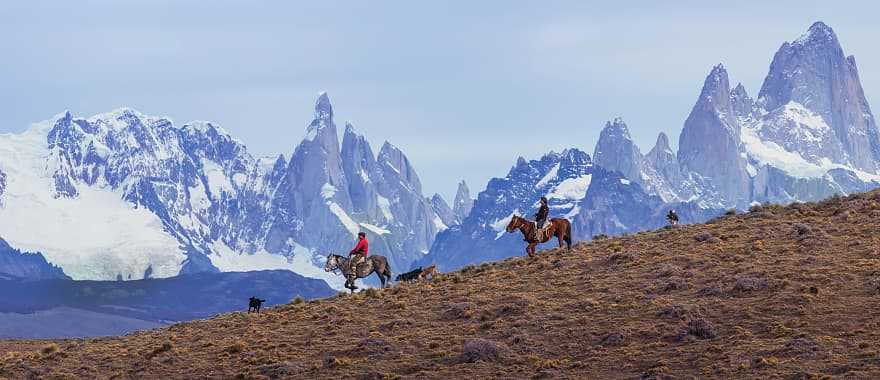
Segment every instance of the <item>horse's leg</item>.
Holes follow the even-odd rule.
[[[534,257],[535,253],[535,245],[536,247],[537,243],[529,243],[529,244],[527,247],[527,253],[529,257]]]
[[[557,232],[557,236],[559,248],[562,248],[564,244],[564,233],[562,232],[558,233]]]
[[[381,288],[385,288],[386,286],[386,280],[381,271],[375,271],[373,272],[378,276],[379,280],[380,278]]]

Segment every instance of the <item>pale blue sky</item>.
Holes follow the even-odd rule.
[[[476,194],[491,176],[503,176],[519,155],[534,158],[550,150],[577,147],[591,153],[604,121],[622,115],[643,151],[650,150],[658,132],[666,130],[674,144],[706,74],[715,63],[724,62],[733,83],[741,81],[754,96],[779,45],[800,35],[813,21],[822,20],[835,29],[847,54],[855,54],[866,94],[874,106],[880,93],[879,7],[874,2],[818,1],[655,2],[521,1],[306,1],[56,1],[2,2],[0,10],[0,133],[22,131],[30,124],[68,109],[78,115],[89,115],[128,105],[148,114],[169,116],[179,124],[194,119],[215,121],[247,144],[256,155],[287,153],[303,138],[317,92],[329,91],[339,126],[349,119],[377,148],[386,139],[401,147],[415,164],[428,194],[438,192],[450,198],[459,179],[466,178]]]

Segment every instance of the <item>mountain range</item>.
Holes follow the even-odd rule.
[[[0,135],[0,236],[17,250],[36,252],[75,280],[145,279],[204,272],[286,269],[339,286],[341,279],[320,269],[325,253],[347,251],[359,230],[368,233],[372,253],[386,255],[397,272],[436,262],[443,270],[522,254],[522,239],[503,230],[513,214],[532,216],[540,196],[550,199],[551,216],[571,219],[576,240],[631,233],[664,225],[665,212],[675,208],[683,222],[703,222],[729,209],[746,209],[757,203],[811,201],[834,195],[865,191],[880,186],[880,135],[861,86],[854,57],[845,55],[833,30],[819,21],[798,38],[779,47],[757,97],[750,96],[742,84],[732,86],[725,66],[712,67],[680,134],[675,153],[666,134],[661,133],[647,154],[638,149],[622,117],[607,122],[591,155],[575,147],[534,159],[518,158],[506,177],[492,178],[474,200],[463,181],[451,206],[440,195],[426,196],[414,166],[401,149],[385,141],[376,154],[368,140],[347,122],[340,139],[328,94],[320,93],[304,139],[287,155],[256,157],[216,123],[196,121],[177,126],[168,118],[148,116],[126,108],[82,119],[65,112],[20,134]],[[0,272],[21,264],[0,258]]]
[[[600,234],[617,235],[655,228],[664,224],[664,214],[674,208],[685,222],[703,222],[729,209],[746,209],[755,204],[814,201],[838,194],[861,192],[880,186],[880,141],[877,126],[861,86],[854,56],[845,56],[834,30],[822,22],[815,22],[800,38],[781,44],[756,99],[751,97],[741,83],[731,87],[727,69],[720,63],[711,69],[679,136],[678,152],[671,150],[668,136],[661,132],[654,147],[644,155],[632,139],[627,126],[620,117],[605,123],[592,156],[575,149],[545,155],[536,161],[519,158],[505,178],[494,178],[478,197],[468,218],[439,234],[429,255],[421,259],[421,263],[440,263],[445,270],[524,253],[520,236],[505,235],[504,228],[513,214],[528,215],[536,211],[538,197],[545,196],[550,200],[551,216],[572,219],[575,240],[586,240]]]
[[[374,251],[388,256],[395,267],[405,267],[428,251],[437,233],[458,220],[468,200],[461,200],[455,211],[437,194],[431,200],[422,195],[420,179],[409,160],[400,149],[386,141],[375,155],[369,142],[347,123],[340,144],[329,98],[324,92],[317,99],[313,121],[306,127],[306,135],[289,156],[254,158],[241,143],[216,124],[198,121],[176,126],[167,118],[147,116],[127,108],[87,118],[77,118],[66,112],[19,135],[0,135],[0,236],[16,248],[39,253],[75,280],[96,280],[161,278],[190,273],[286,269],[335,284],[339,279],[322,271],[322,254],[350,249],[359,230],[368,233]]]

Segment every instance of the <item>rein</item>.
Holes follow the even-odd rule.
[[[342,271],[340,261],[344,259],[344,257],[340,255],[332,254],[327,257],[332,258],[333,258],[334,262],[334,266],[331,270],[331,272],[335,275],[340,275],[336,272],[338,271]]]
[[[519,223],[519,227],[518,228],[520,231],[524,236],[525,237],[531,241],[532,237],[535,234],[530,234],[528,230],[529,227],[531,223],[529,221],[524,218],[517,216],[515,216],[515,220]]]

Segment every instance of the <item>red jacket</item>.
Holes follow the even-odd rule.
[[[359,240],[357,244],[353,250],[349,253],[349,255],[358,254],[362,254],[365,258],[368,254],[368,242],[366,238]]]

